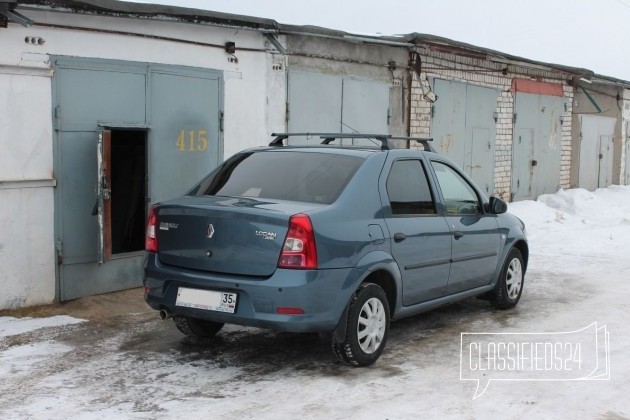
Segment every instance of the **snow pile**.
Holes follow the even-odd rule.
[[[620,272],[628,269],[625,254],[630,247],[630,186],[612,186],[606,189],[599,189],[593,192],[582,189],[561,190],[554,194],[542,195],[535,201],[509,203],[509,211],[523,220],[526,225],[532,255],[538,255],[545,259],[554,259],[556,263],[562,263],[564,259],[569,266],[568,271],[579,271],[585,268],[575,262],[591,262],[586,267],[590,269],[595,268],[603,263],[616,265]]]
[[[556,222],[563,223],[568,221],[599,226],[612,226],[620,224],[630,224],[630,186],[612,186],[606,189],[599,189],[593,192],[583,189],[561,190],[554,194],[541,195],[536,202],[532,201],[509,203],[509,211],[522,219],[528,227],[545,228],[546,224]]]
[[[0,317],[0,338],[21,334],[49,327],[56,327],[84,322],[85,320],[63,315],[44,318],[26,318]]]

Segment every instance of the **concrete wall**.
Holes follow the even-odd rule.
[[[3,289],[0,295],[0,309],[53,302],[56,295],[56,266],[54,240],[54,195],[55,175],[53,169],[52,83],[53,71],[48,56],[57,55],[99,58],[181,65],[224,71],[224,158],[246,148],[267,144],[270,131],[283,131],[285,122],[282,108],[285,101],[285,66],[273,73],[272,66],[279,59],[268,51],[274,50],[260,32],[241,29],[211,27],[177,22],[140,20],[24,10],[18,10],[36,22],[28,29],[12,23],[0,30],[0,156],[0,281]],[[236,62],[221,48],[193,44],[199,42],[221,45],[228,41],[236,42]],[[26,37],[39,37],[45,41],[42,45],[24,42]],[[122,35],[111,31],[129,32],[147,36]],[[158,37],[179,39],[183,42],[169,41]],[[89,32],[68,27],[90,28]],[[243,51],[238,48],[249,48],[257,51]]]
[[[469,83],[485,87],[498,88],[500,92],[497,102],[497,111],[494,181],[494,194],[506,200],[511,199],[512,171],[512,143],[514,124],[514,96],[510,89],[514,77],[531,78],[545,82],[562,84],[567,109],[563,112],[560,186],[568,189],[570,182],[571,154],[571,105],[573,94],[573,88],[567,84],[566,80],[543,70],[492,62],[487,60],[458,56],[450,54],[419,51],[421,54],[423,70],[420,79],[414,74],[411,101],[410,136],[431,136],[431,104],[423,98],[421,83],[428,87],[428,79],[433,77]],[[510,70],[504,76],[501,71],[505,66]]]
[[[617,120],[614,130],[614,137],[613,166],[612,170],[613,178],[612,180],[613,184],[618,184],[623,183],[622,168],[622,155],[624,143],[622,133],[623,122],[622,115],[623,106],[622,89],[616,87],[601,85],[596,83],[588,84],[584,83],[575,87],[573,103],[573,112],[574,116],[572,126],[572,153],[571,155],[573,163],[571,170],[571,176],[570,187],[578,187],[578,181],[580,158],[579,154],[580,150],[580,122],[578,117],[580,114],[616,118]],[[584,92],[582,87],[586,90],[594,101],[599,106],[600,110],[595,107]]]

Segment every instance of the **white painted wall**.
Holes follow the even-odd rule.
[[[0,284],[2,288],[0,295],[0,308],[10,308],[51,302],[55,296],[55,287],[53,199],[52,135],[50,89],[50,71],[35,69],[22,69],[17,67],[0,65]],[[3,36],[0,32],[0,45]]]
[[[0,156],[0,180],[52,179],[52,135],[50,89],[52,72],[30,71],[32,75],[17,74],[20,69],[0,66],[0,137],[2,144]]]
[[[173,22],[76,15],[18,9],[37,23],[27,29],[12,23],[0,30],[0,282],[0,309],[48,303],[55,299],[54,196],[52,102],[52,71],[49,59],[50,55],[60,55],[181,65],[224,71],[224,159],[243,149],[268,144],[270,131],[284,131],[285,105],[285,65],[278,71],[272,71],[271,66],[279,58],[267,51],[273,49],[258,31]],[[230,62],[224,49],[153,38],[39,26],[38,23],[128,32],[222,45],[229,41],[236,43],[238,63]],[[46,41],[42,46],[25,43],[25,37],[39,37]],[[253,48],[263,51],[243,51],[238,48]]]
[[[0,309],[21,307],[53,302],[55,295],[55,258],[53,242],[53,189],[49,187],[24,187],[24,183],[13,183],[14,188],[8,188],[5,182],[0,181],[0,284],[2,288],[0,295]]]

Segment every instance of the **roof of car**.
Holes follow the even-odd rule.
[[[289,152],[312,153],[324,153],[351,156],[366,159],[372,156],[383,153],[403,154],[409,157],[411,151],[419,154],[424,153],[431,155],[438,155],[433,152],[414,149],[400,148],[396,148],[382,151],[380,147],[372,147],[356,145],[352,146],[328,145],[314,144],[316,145],[291,145],[280,147],[259,147],[246,150],[243,152],[271,152],[278,153]]]
[[[305,138],[312,141],[314,145],[325,145],[336,144],[341,145],[344,140],[351,140],[354,147],[355,140],[369,140],[374,146],[381,150],[391,150],[399,148],[400,145],[407,146],[401,148],[411,148],[410,145],[420,144],[425,151],[437,152],[431,145],[433,138],[398,136],[394,136],[389,134],[375,133],[344,133],[316,132],[307,132],[303,133],[272,133],[274,138],[269,144],[269,146],[276,147],[285,147],[290,144],[289,139],[298,137]],[[362,147],[368,148],[372,145],[367,145]]]
[[[377,147],[359,146],[323,145],[319,144],[313,145],[289,145],[281,147],[272,147],[268,146],[249,149],[249,151],[281,152],[292,152],[321,153],[330,153],[361,157],[367,157],[373,154],[380,153],[381,149]]]

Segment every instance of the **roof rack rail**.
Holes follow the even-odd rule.
[[[396,149],[390,141],[391,140],[399,140],[406,141],[408,144],[413,141],[423,145],[423,146],[426,151],[437,152],[430,143],[434,140],[431,138],[414,137],[400,136],[394,136],[387,134],[370,134],[348,133],[324,133],[314,132],[310,133],[306,133],[271,133],[275,137],[269,144],[269,146],[276,147],[280,147],[284,146],[283,141],[291,137],[297,137],[301,136],[312,137],[318,137],[324,140],[320,143],[326,145],[337,139],[353,139],[358,138],[373,139],[379,141],[381,144],[381,150],[389,150]]]

